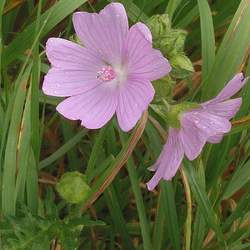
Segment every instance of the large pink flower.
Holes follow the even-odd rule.
[[[166,143],[156,163],[151,168],[151,170],[156,171],[153,177],[147,184],[148,190],[153,190],[161,179],[170,180],[176,173],[180,165],[185,154],[189,160],[194,160],[201,152],[206,142],[215,143],[219,143],[222,139],[224,134],[230,131],[231,127],[230,119],[237,113],[241,105],[242,98],[228,99],[239,91],[246,82],[246,80],[241,73],[235,76],[214,99],[201,104],[199,108],[196,108],[190,111],[183,112],[179,116],[181,127],[179,128],[169,128],[169,135]]]
[[[83,12],[74,13],[73,18],[73,22],[75,30],[84,47],[63,39],[57,38],[50,38],[46,45],[46,54],[52,66],[44,80],[43,87],[44,94],[62,97],[69,97],[57,106],[57,110],[65,117],[72,120],[81,120],[81,124],[86,127],[92,129],[96,129],[105,125],[112,117],[116,113],[119,124],[122,130],[127,131],[134,127],[138,120],[141,116],[143,111],[147,109],[154,96],[154,89],[150,81],[158,79],[169,73],[171,68],[168,62],[158,50],[152,48],[152,37],[150,32],[146,25],[139,23],[134,25],[129,29],[127,16],[123,5],[118,3],[111,3],[104,8],[99,14],[94,14]]]

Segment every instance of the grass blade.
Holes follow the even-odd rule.
[[[199,8],[200,18],[201,33],[202,49],[202,77],[203,81],[206,79],[213,65],[215,56],[215,42],[214,31],[212,15],[209,5],[207,1],[208,0],[197,0]]]
[[[242,64],[249,53],[250,35],[249,37],[250,29],[250,2],[247,0],[242,0],[236,13],[225,36],[216,56],[214,64],[210,72],[208,77],[205,82],[202,90],[202,94],[203,100],[205,100],[215,96],[232,77],[236,72],[241,70]]]

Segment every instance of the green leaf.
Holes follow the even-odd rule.
[[[176,10],[182,1],[183,0],[170,0],[167,5],[166,11],[168,14],[170,18],[171,21],[173,18],[173,16]]]
[[[225,189],[223,196],[223,199],[227,199],[231,197],[234,193],[243,187],[246,183],[250,181],[250,160],[249,160],[242,166],[238,167],[232,177],[228,182]]]
[[[160,184],[162,191],[164,204],[165,206],[166,219],[167,227],[167,231],[174,250],[179,250],[181,249],[180,242],[180,236],[179,225],[178,220],[175,200],[173,186],[171,182],[167,182],[163,180]]]
[[[132,156],[128,159],[127,164],[126,163],[129,176],[132,187],[133,192],[135,197],[138,214],[141,227],[142,236],[143,240],[143,248],[146,250],[151,250],[152,248],[152,244],[150,238],[150,229],[147,217],[143,200],[142,193],[140,189],[140,184],[138,176],[134,162]],[[125,145],[126,141],[126,137],[124,134],[120,133],[120,137],[123,145]]]
[[[108,206],[110,211],[111,217],[114,222],[116,230],[119,232],[123,241],[123,246],[124,244],[125,249],[129,249],[133,250],[134,248],[131,239],[130,235],[128,233],[126,223],[122,213],[122,210],[117,197],[116,192],[112,184],[111,184],[104,193],[104,195],[107,205]]]
[[[11,115],[11,120],[9,129],[8,133],[7,142],[5,149],[5,154],[3,168],[3,172],[2,195],[2,210],[4,214],[9,215],[15,215],[15,179],[17,163],[17,151],[19,136],[21,125],[23,110],[26,94],[26,86],[28,82],[28,78],[30,73],[31,67],[28,67],[20,80],[14,101],[13,107]]]
[[[208,225],[215,231],[216,235],[216,236],[221,244],[224,244],[224,239],[220,225],[218,219],[214,210],[213,209],[205,190],[201,183],[197,181],[197,177],[195,172],[194,167],[191,163],[185,160],[184,161],[184,170],[187,175],[192,192],[195,199],[201,209],[201,211]]]
[[[215,56],[215,41],[213,24],[212,15],[209,5],[207,1],[208,0],[197,0],[199,8],[200,16],[201,33],[202,49],[202,75],[203,81],[206,79],[213,65]]]
[[[79,143],[86,134],[86,131],[84,130],[82,130],[79,132],[62,146],[60,148],[47,158],[43,160],[39,163],[39,169],[40,169],[44,168],[48,166],[57,160],[65,154],[78,143]]]
[[[55,4],[41,16],[40,23],[47,22],[42,32],[41,37],[42,38],[60,22],[69,15],[76,9],[86,2],[88,0],[61,0]],[[23,55],[26,49],[30,47],[33,41],[30,37],[34,32],[36,28],[36,22],[33,22],[25,28],[25,30],[18,35],[8,46],[4,51],[3,56],[3,64],[6,65],[13,61],[19,56]],[[47,20],[47,18],[50,14],[50,18]]]
[[[202,94],[203,100],[205,100],[215,96],[225,85],[241,67],[241,65],[245,58],[249,49],[250,37],[249,35],[250,31],[250,4],[249,0],[242,0],[237,11],[223,40],[220,46],[217,54],[215,60],[214,64],[208,76],[203,85]]]

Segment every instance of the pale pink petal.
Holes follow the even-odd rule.
[[[57,111],[67,118],[73,120],[81,120],[81,124],[87,128],[92,129],[96,129],[100,128],[106,124],[110,120],[114,114],[117,106],[117,96],[115,91],[112,87],[107,84],[102,84],[86,92],[79,95],[70,97],[60,103],[57,107]]]
[[[99,55],[98,54],[79,45],[70,41],[64,39],[58,38],[49,38],[46,44],[46,54],[49,60],[53,67],[64,69],[73,70],[82,70],[83,73],[96,72],[101,69],[104,64]]]
[[[163,57],[160,51],[152,48],[151,40],[152,42],[151,34],[147,26],[141,23],[137,23],[130,28],[126,46],[124,54],[127,56],[128,64],[128,70],[129,74],[134,76],[143,78],[151,80],[155,80],[160,78],[166,75],[171,71],[171,67],[167,59]]]
[[[96,78],[92,72],[87,73],[83,71],[79,70],[66,70],[58,68],[52,67],[44,78],[42,89],[45,94],[53,96],[65,97],[80,94],[93,88],[99,84],[100,84],[100,81]]]
[[[140,118],[143,112],[147,109],[149,104],[152,100],[154,96],[154,89],[150,81],[143,79],[132,78],[130,77],[124,85],[120,87],[118,103],[117,110],[117,117],[119,125],[123,131],[128,131],[134,127],[137,122]]]
[[[187,112],[182,115],[186,117],[184,118],[187,119],[193,124],[193,126],[197,128],[197,132],[201,138],[207,139],[212,136],[219,134],[223,134],[229,132],[231,129],[231,124],[228,120],[228,119],[209,113],[202,109],[198,109],[200,110],[195,110],[188,112]]]
[[[183,146],[185,154],[189,160],[194,160],[201,153],[202,149],[204,147],[207,138],[203,136],[200,136],[200,133],[198,133],[197,128],[190,119],[187,115],[183,115],[181,122],[180,136]]]
[[[242,102],[242,98],[237,98],[233,99],[230,99],[222,102],[214,103],[214,102],[206,104],[201,104],[204,109],[210,113],[214,114],[215,115],[229,119],[230,119],[235,116],[235,115],[239,110]]]
[[[99,14],[93,14],[85,12],[78,12],[74,13],[73,18],[73,22],[75,30],[82,43],[87,47],[96,51],[102,55],[103,59],[110,63],[117,63],[121,59],[123,44],[128,32],[128,21],[127,17],[126,12],[122,4],[118,3],[111,3],[104,8]]]
[[[132,29],[136,29],[138,33],[139,31],[144,37],[144,38],[152,44],[152,36],[151,32],[148,27],[144,24],[140,22],[137,23],[133,26],[131,27],[130,31],[131,33]]]
[[[235,75],[219,93],[216,97],[212,99],[207,102],[203,103],[204,104],[211,103],[220,102],[224,101],[228,99],[237,93],[244,85],[247,82],[248,78],[244,78],[243,74],[241,73],[239,73]]]
[[[48,95],[55,96],[59,96],[63,97],[70,96],[82,93],[94,87],[101,83],[97,78],[97,73],[104,65],[100,58],[96,53],[92,51],[82,47],[74,43],[63,39],[57,38],[51,38],[47,41],[46,48],[46,53],[49,60],[52,66],[47,75],[45,76],[42,88],[44,93]]]
[[[169,131],[169,135],[166,143],[161,153],[160,157],[160,161],[156,161],[158,162],[158,166],[156,171],[154,175],[147,184],[147,187],[150,191],[154,189],[157,185],[161,179],[170,180],[174,177],[178,169],[179,168],[184,155],[184,151],[182,145],[178,130],[170,128]]]
[[[222,140],[224,135],[222,134],[217,134],[217,135],[210,137],[209,137],[207,141],[210,143],[215,144],[220,143]]]

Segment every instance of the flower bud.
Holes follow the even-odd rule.
[[[147,24],[151,31],[153,38],[157,40],[163,35],[167,34],[170,32],[171,26],[170,20],[167,14],[162,14],[164,15],[155,15],[150,18],[147,23]]]
[[[75,171],[73,172],[68,172],[63,175],[58,183],[57,182],[56,188],[58,192],[63,199],[69,203],[76,204],[82,202],[83,202],[87,199],[89,195],[91,190],[87,182],[86,176],[80,173],[80,172]]]
[[[171,74],[173,77],[182,79],[187,77],[191,75],[194,71],[194,69],[192,63],[188,57],[183,54],[179,54],[174,57],[170,59],[170,61],[172,68]]]
[[[168,58],[169,60],[173,56],[184,51],[184,45],[187,33],[186,31],[178,29],[173,29],[171,28],[171,24],[167,14],[162,14],[164,15],[158,15],[152,16],[149,20],[147,24],[149,27],[151,31],[153,38],[153,43],[154,47],[160,49],[164,56]]]

